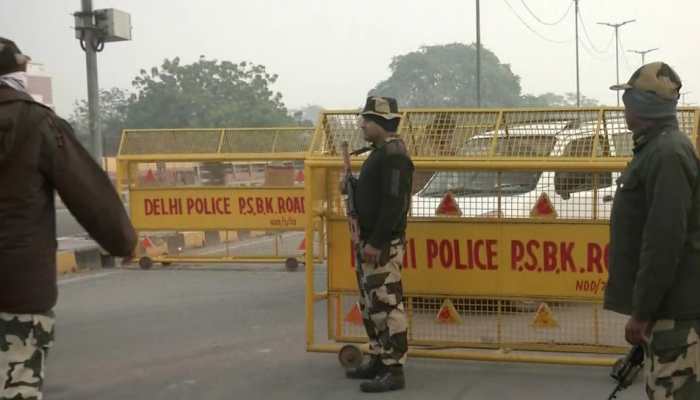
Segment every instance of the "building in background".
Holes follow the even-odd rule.
[[[30,63],[27,69],[28,87],[28,91],[35,100],[44,104],[52,108],[54,108],[53,100],[52,79],[43,64],[34,63]]]

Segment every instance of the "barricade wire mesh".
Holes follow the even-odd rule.
[[[474,158],[484,157],[529,158],[547,158],[551,157],[580,158],[631,157],[632,134],[627,128],[623,111],[618,109],[553,110],[511,110],[463,111],[455,110],[433,111],[408,110],[403,112],[398,134],[406,143],[412,155],[416,157],[451,157]],[[339,156],[340,143],[347,140],[352,150],[366,146],[359,123],[359,114],[352,112],[330,112],[324,114],[321,125],[317,129],[317,138],[312,149],[312,155],[323,156]],[[679,128],[694,139],[695,119],[696,110],[683,109],[678,112]],[[576,141],[588,141],[588,145],[571,143]]]
[[[540,349],[550,351],[569,351],[594,352],[612,349],[617,350],[627,347],[624,337],[625,317],[602,309],[601,304],[561,300],[485,298],[451,297],[451,301],[460,318],[460,322],[439,322],[437,317],[445,298],[439,297],[406,297],[404,301],[409,319],[409,344],[416,345],[467,347],[483,347],[521,349]],[[336,332],[339,339],[366,340],[364,327],[346,317],[358,300],[356,294],[339,294],[340,306],[339,320],[340,332]],[[540,325],[534,322],[541,304],[546,304],[551,313],[554,323],[548,326]]]
[[[298,160],[292,161],[264,161],[196,162],[131,162],[130,167],[132,171],[132,185],[139,187],[160,187],[158,188],[207,186],[220,187],[240,187],[253,186],[257,187],[276,186],[302,186],[304,181],[303,162]]]
[[[172,154],[206,154],[229,153],[244,153],[251,154],[288,152],[293,153],[303,153],[307,151],[314,131],[314,127],[295,127],[291,128],[247,128],[207,129],[137,130],[125,130],[123,134],[123,141],[119,155]]]

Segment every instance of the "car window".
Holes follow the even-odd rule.
[[[496,140],[495,156],[530,157],[545,157],[550,155],[556,141],[556,137],[552,135],[525,135],[521,136],[499,136]],[[466,142],[464,154],[473,155],[488,155],[493,144],[494,137],[486,137],[484,138],[474,138]]]
[[[603,173],[573,172],[568,171],[564,172],[560,171],[555,173],[555,178],[554,180],[556,193],[566,199],[573,193],[593,190],[597,187],[598,189],[608,187],[612,185],[612,172],[607,172]],[[582,138],[573,140],[567,144],[562,154],[563,157],[587,157],[593,155],[594,139],[593,135]],[[595,150],[596,156],[601,157],[610,155],[610,147],[608,139],[603,136],[598,136],[598,145]]]
[[[470,197],[523,194],[534,190],[542,172],[518,171],[505,172],[487,171],[444,171],[435,174],[419,195],[429,197],[440,197],[450,190],[455,196]],[[555,136],[535,135],[499,137],[496,144],[496,156],[546,156],[550,154],[554,146],[556,140]],[[493,138],[475,138],[468,141],[465,146],[466,154],[488,154],[493,143]]]

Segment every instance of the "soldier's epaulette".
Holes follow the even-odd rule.
[[[396,154],[407,155],[408,153],[405,144],[402,139],[397,138],[393,138],[395,139],[388,140],[385,145],[385,154],[388,155],[398,155]]]

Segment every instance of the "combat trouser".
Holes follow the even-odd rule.
[[[18,314],[0,313],[0,400],[41,400],[45,364],[48,351],[54,341],[54,320],[53,315],[32,314]]]
[[[671,320],[658,320],[652,330],[650,341],[645,352],[645,361],[644,365],[646,381],[646,391],[649,399],[654,400],[666,399],[681,400],[700,399],[700,346],[698,342],[700,329],[700,320],[675,321]]]
[[[403,292],[401,274],[404,251],[404,244],[402,240],[396,239],[391,242],[388,251],[388,261],[382,265],[366,263],[362,263],[361,270],[358,274],[358,285],[361,293],[359,302],[364,324],[369,340],[369,350],[371,355],[379,356],[384,365],[401,365],[405,363],[408,346],[407,341],[407,320],[403,300]]]

